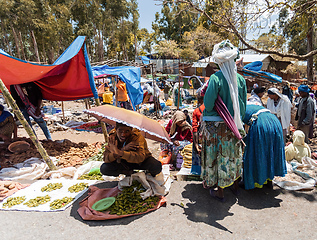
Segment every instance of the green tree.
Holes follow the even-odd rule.
[[[164,1],[163,6],[161,11],[161,15],[157,12],[155,16],[155,20],[152,24],[152,28],[155,33],[156,42],[163,39],[169,40],[173,40],[180,44],[183,34],[192,30],[195,29],[198,21],[198,14],[192,13],[186,9],[186,5],[181,3],[174,3],[174,1]]]
[[[154,48],[157,52],[158,55],[163,58],[179,58],[181,50],[175,40],[162,40],[155,46],[154,47]]]

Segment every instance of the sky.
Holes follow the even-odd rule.
[[[155,19],[155,13],[158,12],[160,13],[161,10],[161,6],[159,5],[160,1],[150,0],[138,0],[139,14],[140,14],[139,23],[139,27],[142,28],[147,28],[150,33],[152,30],[152,23]],[[258,22],[253,24],[261,25],[260,26],[265,28],[260,31],[256,31],[248,32],[247,35],[247,40],[256,39],[263,33],[269,31],[269,28],[277,18],[277,15],[273,15],[272,21],[268,21],[268,19],[263,18]]]
[[[139,10],[140,17],[139,20],[139,27],[142,28],[147,28],[150,33],[152,30],[152,22],[154,21],[155,17],[155,13],[158,12],[160,13],[161,9],[161,6],[158,6],[159,2],[158,1],[150,0],[138,0]]]

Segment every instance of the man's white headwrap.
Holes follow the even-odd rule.
[[[276,88],[269,88],[268,91],[270,91],[279,96],[280,100],[277,105],[276,107],[273,99],[269,98],[268,97],[267,104],[267,109],[268,109],[274,114],[281,119],[282,128],[284,129],[288,129],[290,125],[291,115],[291,111],[292,105],[288,97],[279,92],[280,91]]]
[[[238,129],[243,129],[243,126],[240,114],[240,109],[238,97],[239,97],[238,91],[237,76],[237,69],[236,65],[235,60],[239,55],[239,50],[231,44],[229,40],[225,40],[215,45],[212,54],[213,62],[218,64],[229,86],[230,94],[233,105],[234,113],[234,121]]]

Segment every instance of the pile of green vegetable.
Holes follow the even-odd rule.
[[[149,209],[151,209],[155,207],[159,201],[159,197],[155,196],[146,198],[145,200],[142,199],[140,193],[145,192],[145,190],[142,185],[142,184],[137,181],[133,181],[133,184],[129,187],[124,187],[121,193],[117,196],[116,195],[116,199],[115,203],[107,210],[110,210],[110,214],[115,215],[123,215],[141,213],[145,212]]]
[[[78,183],[68,188],[68,191],[72,193],[76,192],[74,193],[76,193],[81,191],[87,188],[88,188],[88,184],[86,183]]]
[[[6,207],[10,208],[16,205],[18,205],[25,201],[26,199],[26,197],[24,196],[20,196],[22,197],[11,197],[7,199],[6,203],[3,204],[2,208],[6,208]]]
[[[36,207],[40,205],[44,204],[50,201],[51,199],[52,198],[48,195],[44,196],[39,196],[33,199],[31,199],[23,204],[23,205],[27,205],[29,207]]]
[[[74,200],[74,198],[70,197],[65,197],[61,199],[57,199],[51,202],[50,205],[50,209],[53,210],[59,209],[63,207]]]
[[[51,191],[59,189],[63,187],[63,184],[61,183],[49,183],[49,184],[41,188],[41,191],[44,192],[51,192]]]

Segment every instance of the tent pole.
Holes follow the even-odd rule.
[[[180,105],[179,107],[180,103],[180,81],[181,75],[179,75],[179,77],[178,81],[179,79],[178,84],[179,82],[178,91],[178,99],[177,106],[177,110],[179,110]]]
[[[107,130],[106,125],[104,122],[100,122],[104,136],[106,144],[107,142],[108,144],[108,134]],[[101,104],[99,98],[95,98],[95,102],[97,106],[101,106]]]
[[[118,90],[116,86],[117,82],[117,76],[115,76],[115,86],[114,84],[115,90],[115,103],[116,105],[114,106],[118,106]]]
[[[158,107],[156,103],[156,97],[155,84],[155,80],[153,68],[153,64],[151,64],[151,71],[153,82],[153,95],[154,107],[156,115],[157,118],[158,116],[158,109],[157,109]]]
[[[62,110],[63,122],[64,124],[65,120],[64,107],[64,102],[63,100],[61,106],[62,104]]]
[[[3,95],[7,102],[8,103],[9,103],[12,108],[14,113],[17,117],[21,123],[28,134],[30,138],[42,157],[47,164],[50,170],[56,170],[57,168],[51,160],[46,151],[43,147],[41,143],[39,141],[37,137],[28,123],[19,109],[15,101],[11,95],[1,79],[0,80],[0,90],[2,91]]]

